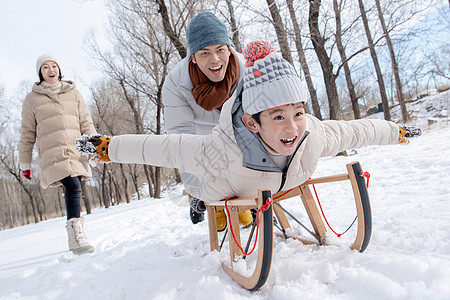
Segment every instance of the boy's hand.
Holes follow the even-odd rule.
[[[399,127],[399,143],[406,144],[410,143],[408,142],[410,141],[406,138],[409,138],[422,135],[422,131],[420,128],[412,126],[398,125]]]
[[[94,135],[88,136],[89,135],[84,135],[76,140],[77,148],[78,151],[88,156],[93,156],[91,159],[95,161],[96,163],[109,162],[111,161],[108,155],[108,148],[111,137],[107,136]]]

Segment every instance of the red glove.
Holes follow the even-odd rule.
[[[22,170],[22,172],[21,170],[22,174],[26,179],[31,180],[31,170]]]

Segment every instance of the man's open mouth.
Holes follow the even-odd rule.
[[[219,73],[221,71],[222,67],[220,64],[220,66],[208,68],[212,71],[211,72],[215,73]]]

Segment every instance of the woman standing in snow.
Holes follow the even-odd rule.
[[[31,180],[31,166],[33,147],[36,142],[40,171],[40,183],[44,189],[52,185],[62,183],[65,188],[65,193],[67,216],[67,226],[69,249],[76,254],[91,253],[95,249],[89,244],[83,232],[83,218],[80,218],[81,178],[93,176],[88,162],[76,149],[75,140],[83,134],[96,134],[88,108],[80,93],[75,87],[75,83],[68,81],[63,81],[58,61],[51,54],[45,54],[38,58],[36,65],[36,70],[40,80],[34,84],[31,91],[24,100],[22,111],[22,121],[19,154],[20,170],[26,179]]]

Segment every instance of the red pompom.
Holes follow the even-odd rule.
[[[276,51],[273,47],[269,42],[260,40],[261,41],[255,41],[251,42],[247,45],[243,51],[244,55],[244,57],[246,60],[246,67],[250,67],[253,66],[255,61],[261,59],[265,58],[268,55],[272,53],[276,53]]]

